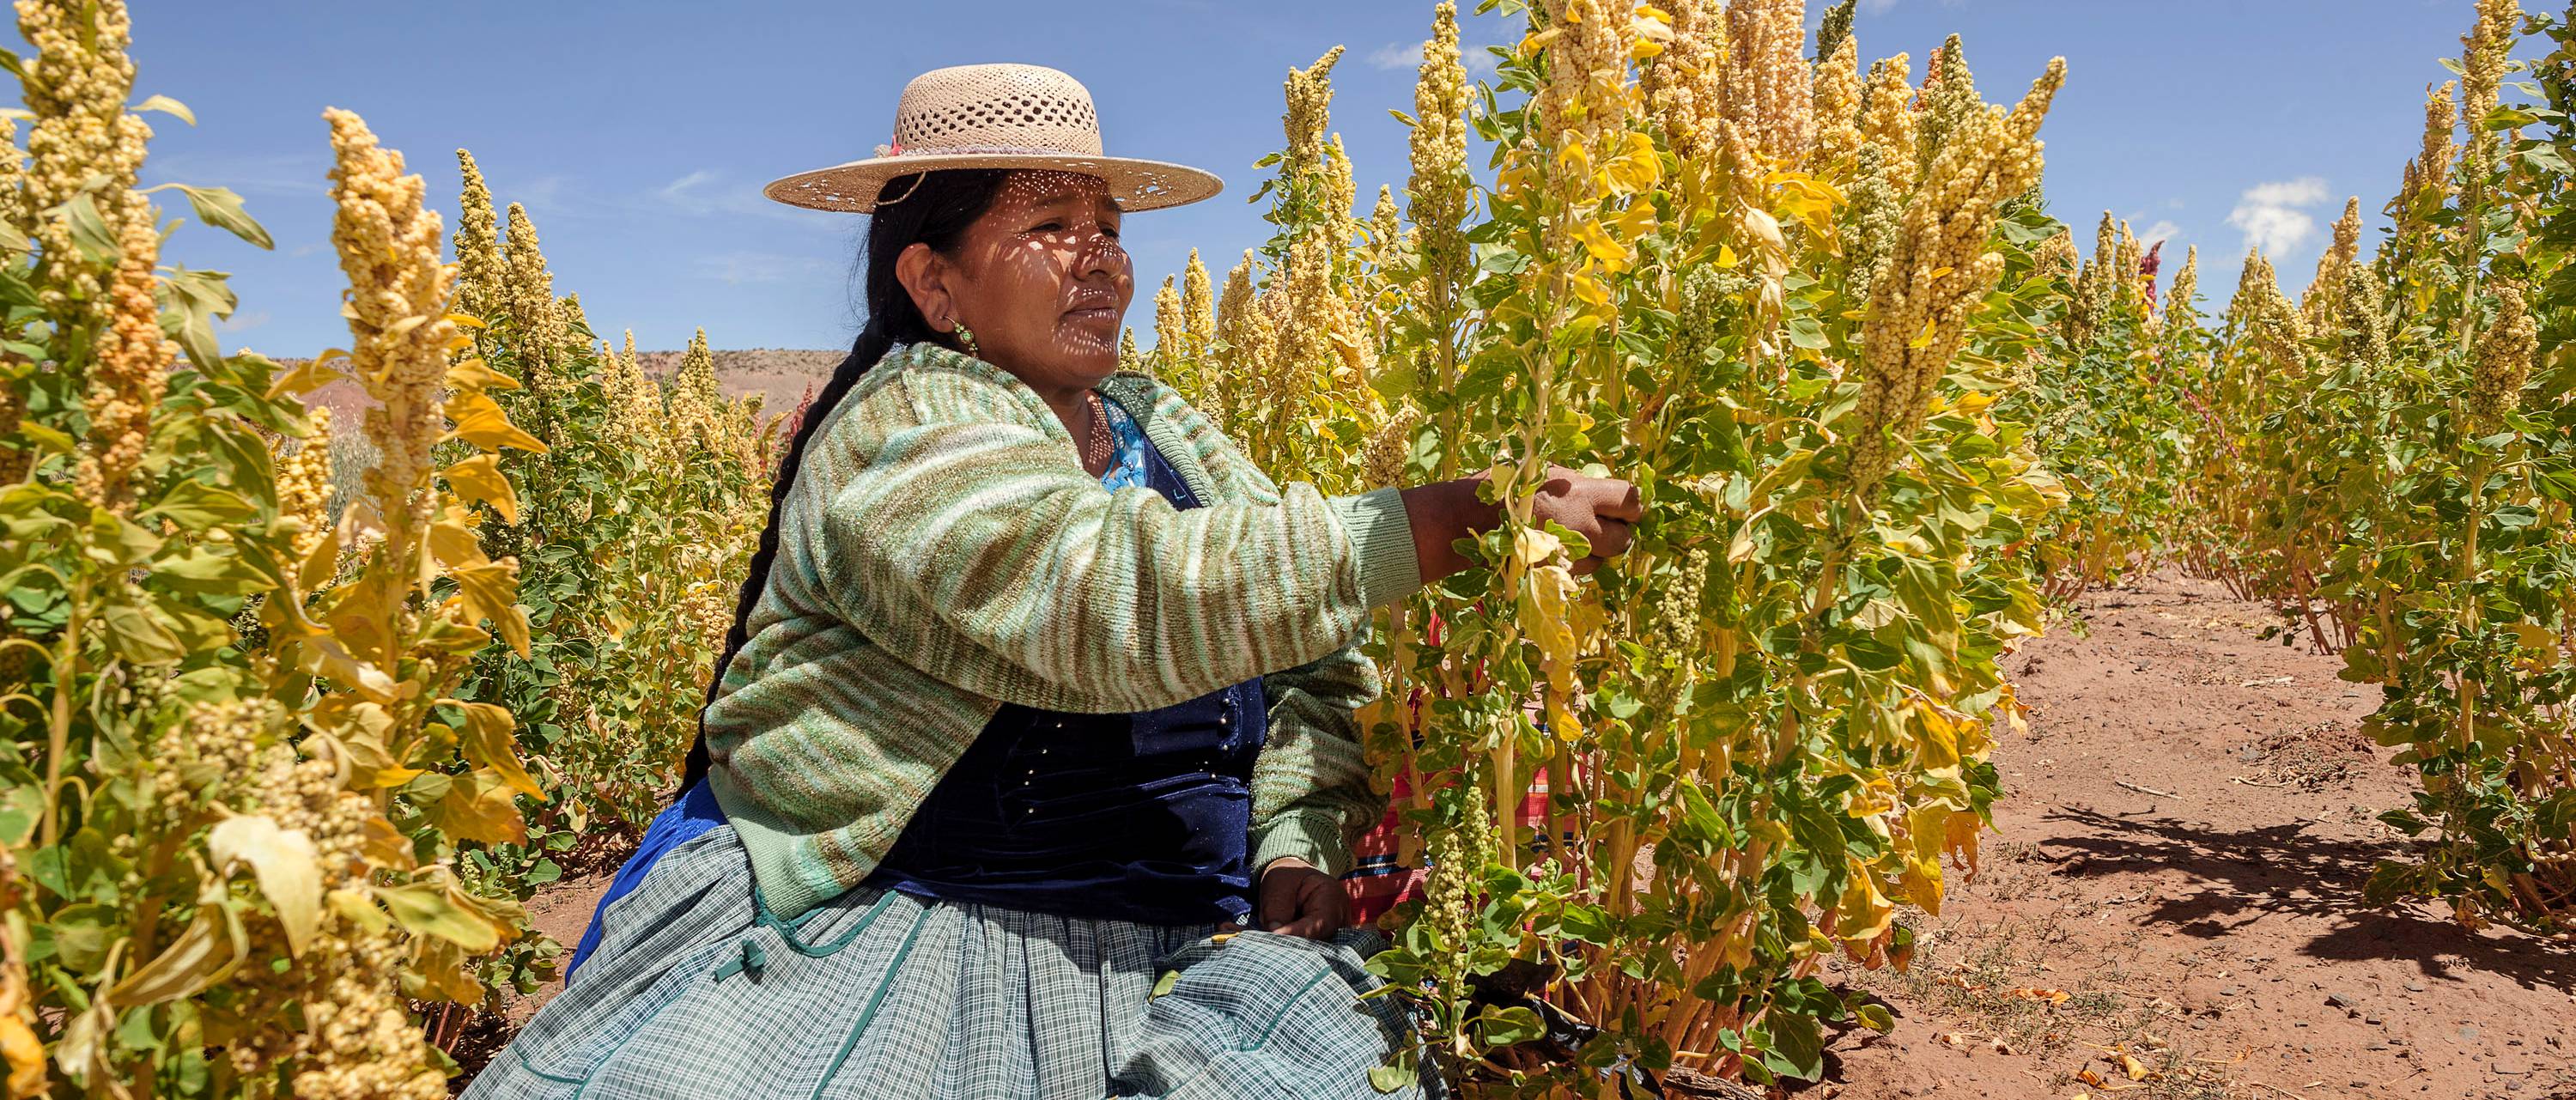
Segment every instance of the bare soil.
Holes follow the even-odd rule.
[[[1899,1016],[1892,1034],[1845,1030],[1830,1047],[1828,1080],[1796,1090],[1800,1099],[1937,1097],[1964,1100],[2262,1100],[2373,1097],[2576,1100],[2576,951],[2506,928],[2469,932],[2438,905],[2366,906],[2360,887],[2379,858],[2406,858],[2409,843],[2375,816],[2408,805],[2415,781],[2358,730],[2378,693],[2337,679],[2340,660],[2258,637],[2271,613],[2204,582],[2161,576],[2086,599],[2082,616],[2007,658],[2007,672],[2032,712],[2029,736],[2005,735],[1994,756],[2007,788],[1974,879],[1953,882],[1940,916],[1913,918],[1921,946],[1908,974],[1835,967],[1832,980],[1883,999]],[[541,892],[528,908],[536,927],[568,945],[578,940],[617,863],[607,858]],[[469,1027],[457,1058],[475,1069],[553,992],[551,987]]]
[[[2258,638],[2271,615],[2208,584],[2163,576],[2087,599],[2082,622],[2025,646],[2005,667],[2033,714],[2028,737],[2005,737],[1994,757],[2007,787],[1975,881],[1952,888],[1939,918],[1916,918],[1924,943],[1910,974],[1840,972],[1841,980],[1882,995],[1902,1016],[1894,1033],[1846,1032],[1834,1046],[1837,1073],[1807,1094],[1824,1097],[1949,1097],[2012,1100],[2331,1097],[2576,1098],[2576,956],[2555,942],[2503,928],[2471,933],[2437,905],[2367,906],[2360,887],[2379,858],[2407,858],[2409,842],[2375,817],[2409,804],[2415,780],[2359,731],[2378,691],[2337,680],[2340,659]]]

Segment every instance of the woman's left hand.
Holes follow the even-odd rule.
[[[1264,931],[1321,940],[1352,924],[1352,904],[1338,879],[1293,856],[1273,860],[1262,872],[1256,891],[1255,923]]]

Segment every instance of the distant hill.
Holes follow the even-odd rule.
[[[764,409],[771,412],[786,412],[794,407],[809,386],[818,389],[848,353],[844,350],[805,350],[760,348],[744,350],[714,350],[714,369],[721,389],[728,396],[740,396],[756,392],[764,395]],[[638,351],[637,360],[647,375],[667,379],[676,372],[685,353],[681,351]]]
[[[763,410],[772,416],[792,411],[810,387],[818,389],[847,354],[842,350],[757,349],[714,351],[715,371],[721,391],[728,396],[763,394]],[[354,424],[357,412],[370,404],[356,383],[338,380],[308,395],[307,403],[331,408],[342,424]],[[638,351],[638,363],[649,376],[668,378],[678,370],[684,351]],[[304,361],[299,359],[277,359],[282,367],[291,369]]]

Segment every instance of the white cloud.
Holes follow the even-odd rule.
[[[226,187],[244,196],[320,196],[328,194],[330,161],[326,155],[311,153],[273,154],[217,154],[181,152],[153,158],[146,172],[149,179],[178,181],[201,187]]]
[[[735,285],[776,282],[818,277],[826,273],[829,266],[817,257],[744,250],[738,250],[697,257],[692,264],[693,271],[700,277]]]
[[[2182,228],[2170,220],[2159,220],[2136,234],[2139,240],[2146,245],[2152,246],[2155,242],[2171,240],[2179,236]]]
[[[267,311],[255,311],[237,314],[218,321],[216,327],[218,331],[228,334],[245,332],[264,326],[272,320],[272,314]]]
[[[1382,70],[1417,69],[1422,60],[1420,43],[1411,44],[1398,42],[1386,44],[1369,53],[1364,60],[1373,67]]]
[[[737,180],[720,171],[700,169],[691,171],[651,191],[650,202],[660,209],[694,216],[721,215],[744,215],[803,221],[816,221],[833,215],[788,206],[768,200],[755,185]]]
[[[2295,248],[2316,231],[2316,219],[2303,208],[2318,206],[2328,200],[2325,180],[2310,175],[2292,180],[2262,183],[2244,192],[2227,219],[2228,224],[2242,231],[2247,245],[2274,256]]]
[[[1861,10],[1872,15],[1883,14],[1894,7],[1898,0],[1865,0],[1861,5]]]

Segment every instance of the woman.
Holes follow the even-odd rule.
[[[1029,65],[937,69],[908,84],[880,156],[772,183],[771,196],[799,205],[867,212],[866,327],[793,438],[679,802],[656,821],[596,916],[568,984],[468,1090],[469,1097],[1373,1097],[1367,1074],[1408,1038],[1402,1012],[1360,965],[1376,934],[1353,927],[1339,882],[1351,837],[1385,806],[1369,788],[1353,713],[1379,686],[1356,646],[1372,609],[1466,565],[1451,543],[1498,521],[1469,479],[1327,500],[1306,484],[1274,487],[1199,413],[1147,376],[1117,372],[1115,343],[1134,282],[1117,236],[1124,213],[1209,198],[1220,184],[1195,168],[1103,156],[1087,91],[1065,74]],[[1615,555],[1638,509],[1626,483],[1560,475],[1536,507]],[[1427,1074],[1400,1094],[1441,1092]]]

